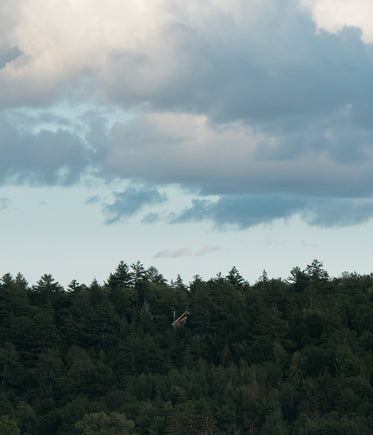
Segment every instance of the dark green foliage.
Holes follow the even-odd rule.
[[[128,419],[122,414],[114,412],[108,415],[103,412],[99,412],[97,413],[85,414],[82,419],[78,421],[75,426],[81,435],[116,435],[121,434],[125,435],[134,434],[134,423]]]
[[[0,435],[19,435],[20,431],[15,421],[11,419],[6,415],[3,415],[0,420]]]
[[[220,274],[206,282],[197,275],[187,287],[179,276],[169,285],[155,267],[146,268],[139,262],[131,265],[121,262],[103,286],[94,280],[89,286],[72,281],[66,291],[49,275],[45,275],[31,289],[20,273],[15,279],[7,273],[0,281],[0,434],[135,434],[371,434],[373,429],[373,275],[342,274],[340,278],[331,279],[321,263],[316,260],[303,270],[294,267],[288,280],[269,279],[265,272],[251,287],[233,266],[227,276]],[[172,324],[174,311],[177,317],[188,309],[191,314],[184,326],[174,328]]]

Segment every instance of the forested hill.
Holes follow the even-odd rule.
[[[253,286],[246,282],[234,267],[228,275],[204,281],[197,276],[187,287],[180,278],[168,285],[156,268],[145,269],[140,263],[129,266],[121,262],[103,286],[93,281],[89,286],[73,281],[65,290],[49,275],[44,275],[35,286],[29,286],[23,276],[4,275],[0,282],[0,434],[215,434],[372,434],[373,427],[373,275],[342,274],[340,278],[330,278],[320,262],[315,261],[303,270],[294,267],[288,280],[270,279],[264,274]],[[172,327],[174,311],[178,317],[187,310],[191,313],[184,326]]]

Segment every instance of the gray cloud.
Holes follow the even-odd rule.
[[[148,224],[152,224],[159,221],[160,217],[158,213],[155,213],[151,212],[153,213],[149,213],[142,219],[142,223]]]
[[[17,128],[7,121],[4,117],[0,118],[0,182],[12,181],[19,183],[44,184],[63,184],[67,185],[75,183],[93,162],[93,153],[75,134],[66,130],[59,129],[55,132],[44,130],[34,133]]]
[[[304,213],[304,219],[310,224],[325,227],[356,225],[369,220],[373,217],[373,201],[360,201],[344,199],[334,200],[323,200],[325,199],[312,202],[307,208]]]
[[[114,202],[104,206],[104,213],[109,217],[105,220],[107,224],[112,224],[134,215],[144,207],[147,206],[160,204],[166,201],[166,196],[160,193],[155,189],[141,189],[131,187],[122,192],[114,192]]]
[[[5,45],[0,43],[0,69],[4,67],[9,62],[10,62],[15,59],[21,54],[18,48]]]
[[[295,132],[273,136],[264,130],[254,130],[242,123],[230,123],[216,126],[205,120],[199,121],[196,115],[159,114],[140,116],[132,123],[117,124],[107,133],[106,141],[109,145],[100,176],[106,177],[113,176],[127,178],[135,177],[158,183],[176,183],[186,186],[199,188],[203,194],[292,194],[312,196],[353,196],[366,197],[372,195],[373,175],[371,170],[373,162],[373,132],[349,128],[349,121],[345,112],[349,112],[348,107],[340,117],[338,122],[328,125],[322,122]]]
[[[372,64],[367,48],[361,40],[361,32],[354,28],[346,28],[336,36],[323,31],[318,33],[310,15],[299,11],[299,1],[282,1],[276,0],[244,5],[240,4],[242,19],[233,18],[234,5],[231,10],[215,12],[203,17],[203,27],[196,16],[189,15],[186,7],[173,8],[174,19],[162,28],[163,41],[161,58],[152,56],[152,49],[158,53],[160,48],[151,44],[143,47],[144,55],[135,57],[126,53],[118,54],[112,58],[112,74],[107,87],[110,97],[124,106],[147,102],[155,109],[203,113],[218,123],[240,120],[272,130],[272,123],[276,124],[275,128],[286,132],[289,127],[288,119],[292,117],[298,121],[292,125],[297,130],[300,124],[322,119],[331,112],[348,103],[352,104],[355,117],[359,118],[359,108],[365,103],[370,110],[370,96],[366,91],[372,84]],[[142,82],[141,88],[136,82]]]
[[[217,201],[194,199],[191,207],[187,208],[179,214],[170,216],[170,222],[174,224],[189,222],[196,222],[204,220],[211,220],[219,229],[228,226],[233,226],[239,229],[244,229],[264,223],[270,223],[277,219],[286,219],[299,213],[307,223],[311,225],[324,227],[356,225],[369,220],[373,217],[373,201],[359,201],[352,199],[332,199],[314,198],[302,199],[298,197],[270,197],[266,195],[261,197],[236,195],[234,196],[223,196]]]
[[[223,227],[227,225],[233,225],[241,229],[265,223],[271,222],[275,219],[282,218],[287,218],[303,209],[305,205],[304,200],[288,198],[269,197],[267,196],[259,197],[238,195],[232,196],[223,196],[217,201],[201,200],[197,199],[193,200],[193,204],[190,208],[186,208],[182,213],[175,217],[171,218],[171,223],[195,222],[205,219],[210,219],[219,227]]]
[[[191,206],[172,218],[171,222],[195,222],[208,218],[221,228],[229,224],[242,229],[299,214],[311,225],[327,226],[356,224],[369,219],[372,214],[369,200],[373,194],[373,156],[372,99],[373,79],[372,46],[363,43],[359,29],[349,27],[336,34],[317,30],[310,14],[300,9],[297,0],[270,0],[259,2],[232,1],[231,6],[212,3],[207,9],[197,0],[191,8],[168,0],[155,7],[158,14],[150,35],[142,28],[141,39],[129,44],[125,25],[117,27],[119,37],[106,40],[104,31],[99,41],[77,41],[73,53],[58,44],[63,40],[52,25],[40,36],[39,45],[46,39],[57,50],[49,55],[59,55],[60,70],[54,70],[33,44],[25,44],[22,38],[17,49],[7,41],[0,43],[0,85],[4,91],[2,106],[32,108],[57,103],[62,95],[72,107],[77,103],[91,105],[83,121],[75,124],[68,115],[57,117],[48,113],[11,117],[3,115],[0,119],[0,181],[52,184],[73,184],[90,170],[101,180],[119,178],[157,185],[177,184],[201,192]],[[132,189],[114,194],[114,202],[103,207],[109,224],[133,215],[147,205],[152,206],[165,202],[165,198],[154,189]],[[110,124],[102,113],[108,109],[123,108],[123,117]],[[89,13],[99,10],[95,1],[81,26],[90,29]],[[81,22],[77,19],[66,31],[79,34]],[[160,216],[150,211],[142,222],[154,223]],[[33,127],[50,124],[60,127],[49,131]],[[26,21],[20,29],[34,31]],[[209,195],[217,195],[217,201],[205,199]],[[117,24],[108,7],[109,18]],[[160,19],[165,11],[168,20]]]
[[[87,197],[86,204],[94,204],[100,202],[101,199],[99,195],[93,195],[95,196],[90,196],[88,199]]]
[[[89,95],[104,96],[105,100],[126,108],[147,105],[155,110],[179,111],[206,114],[217,123],[241,120],[257,126],[264,124],[268,129],[273,122],[285,125],[289,117],[296,116],[299,124],[303,118],[321,118],[347,103],[351,103],[357,120],[366,112],[358,109],[365,105],[370,110],[370,97],[366,91],[372,84],[372,64],[367,47],[361,40],[361,30],[349,27],[336,35],[317,30],[311,14],[300,9],[298,0],[268,0],[261,2],[232,1],[230,6],[210,4],[208,10],[196,1],[191,8],[181,4],[176,6],[173,1],[162,2],[155,6],[153,33],[146,33],[133,50],[133,44],[127,45],[126,25],[122,25],[123,35],[119,32],[107,42],[103,31],[102,41],[96,41],[96,56],[87,56],[87,41],[75,39],[74,55],[61,44],[64,35],[69,41],[84,26],[91,27],[95,22],[89,15],[99,8],[96,1],[84,17],[71,16],[72,26],[60,29],[56,35],[54,27],[42,28],[43,22],[27,22],[27,16],[18,16],[21,21],[25,19],[24,31],[37,32],[36,23],[41,26],[40,44],[47,43],[57,50],[49,55],[63,58],[66,64],[63,69],[53,70],[37,45],[23,43],[22,70],[17,63],[3,71],[4,85],[8,83],[9,94],[19,94],[27,101],[30,93],[34,93],[35,104],[45,103],[46,97],[57,99],[61,90],[77,99],[88,99]],[[117,14],[123,14],[122,21],[128,19],[128,7],[118,7]],[[110,19],[113,27],[117,17],[105,13],[102,20]],[[6,73],[12,76],[17,65],[19,72],[12,81]],[[169,16],[167,20],[157,19],[165,13]],[[35,68],[45,80],[41,80],[35,72]],[[61,6],[65,13],[72,13]]]

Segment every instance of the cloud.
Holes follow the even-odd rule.
[[[177,2],[164,0],[150,2],[107,0],[104,5],[98,0],[50,3],[40,0],[4,0],[0,6],[0,17],[3,31],[0,37],[0,86],[2,90],[0,121],[0,181],[36,184],[74,184],[88,173],[103,181],[119,178],[138,181],[155,187],[114,193],[114,202],[103,207],[109,224],[131,216],[146,207],[156,206],[166,201],[156,186],[176,185],[200,193],[191,206],[173,217],[172,222],[194,222],[207,219],[219,227],[232,226],[242,229],[299,214],[312,226],[353,225],[371,218],[373,140],[371,92],[373,81],[373,67],[370,43],[371,6],[361,0],[347,1],[265,0],[260,1],[222,0]],[[154,222],[160,217],[151,209],[142,222]]]
[[[217,246],[207,245],[195,251],[189,248],[183,248],[175,250],[171,250],[167,249],[160,251],[156,254],[155,254],[154,258],[170,258],[189,257],[204,256],[221,250],[221,247]]]
[[[146,5],[139,2],[130,0],[125,3],[115,0],[108,0],[104,5],[99,0],[76,0],[73,5],[69,2],[49,3],[42,0],[31,0],[27,2],[20,0],[4,0],[0,9],[1,21],[7,24],[5,43],[19,51],[19,56],[6,64],[0,72],[0,82],[8,85],[8,89],[4,88],[3,101],[17,101],[21,99],[29,104],[37,102],[50,102],[68,84],[79,85],[82,77],[99,78],[104,84],[110,67],[110,59],[116,54],[131,53],[140,45],[142,40],[151,38],[154,31],[162,20],[162,1],[156,1]],[[32,83],[33,87],[28,87]]]
[[[142,220],[141,222],[147,224],[152,224],[158,221],[159,221],[160,217],[158,213],[151,212],[153,213],[148,213]]]
[[[7,63],[8,63],[12,61],[18,57],[20,53],[17,48],[13,47],[7,46],[0,42],[0,69],[6,67]]]
[[[146,206],[160,204],[166,201],[166,195],[160,193],[155,189],[143,189],[131,187],[122,192],[114,192],[114,202],[104,206],[104,213],[108,216],[105,223],[110,224],[118,222],[134,215]]]
[[[0,210],[4,210],[8,209],[11,206],[12,202],[9,198],[2,197],[1,199],[0,197]]]
[[[93,152],[74,134],[59,128],[55,132],[44,130],[35,133],[17,128],[4,117],[0,117],[0,182],[4,183],[8,181],[36,184],[72,184],[79,180],[82,174],[93,164],[94,158]]]
[[[108,0],[104,7],[99,0],[76,0],[73,8],[69,2],[47,4],[42,0],[11,0],[4,0],[0,9],[0,15],[7,26],[4,44],[18,50],[19,55],[7,63],[0,71],[0,83],[3,90],[2,104],[35,105],[54,103],[62,94],[85,100],[90,96],[101,101],[105,100],[126,108],[146,104],[155,109],[203,113],[220,122],[243,119],[253,122],[262,122],[291,115],[303,115],[328,110],[331,104],[343,103],[346,97],[351,95],[351,87],[355,82],[348,69],[337,67],[353,60],[355,66],[365,60],[364,49],[358,35],[348,35],[344,38],[315,33],[316,27],[311,14],[300,8],[297,0],[268,0],[249,2],[212,0],[206,5],[197,0],[192,0],[186,4],[163,0],[148,2]],[[355,78],[369,79],[369,71],[354,69]]]
[[[315,201],[308,206],[304,213],[304,219],[310,224],[325,227],[339,226],[341,227],[359,224],[370,220],[373,216],[373,200],[366,201],[346,199],[332,200],[327,200],[323,199]]]
[[[191,207],[187,208],[177,216],[171,219],[171,223],[177,223],[194,222],[206,219],[210,219],[219,227],[224,227],[228,225],[232,225],[242,229],[247,228],[264,223],[269,223],[276,219],[289,217],[303,209],[304,205],[304,201],[298,199],[269,197],[265,196],[259,197],[239,195],[231,196],[226,195],[220,198],[216,201],[194,199]]]
[[[159,183],[176,183],[200,188],[203,194],[245,193],[294,194],[336,196],[371,195],[371,169],[373,154],[373,132],[365,128],[351,127],[350,107],[346,107],[330,115],[329,122],[323,121],[293,131],[273,133],[251,127],[242,122],[234,122],[217,125],[211,124],[206,117],[198,115],[161,113],[139,116],[132,122],[114,125],[107,135],[108,150],[101,176],[138,177]]]
[[[169,221],[173,224],[211,220],[217,228],[223,229],[227,227],[231,228],[244,229],[263,224],[268,224],[277,219],[286,219],[299,214],[310,225],[324,227],[356,225],[370,220],[373,216],[373,200],[366,201],[350,199],[344,199],[304,198],[292,196],[276,196],[225,195],[214,201],[206,199],[193,199],[191,207],[185,208],[181,213],[171,215]]]
[[[88,199],[87,197],[86,204],[94,204],[100,202],[101,198],[99,195],[93,195],[95,196],[90,196]]]
[[[373,30],[371,24],[373,17],[373,6],[372,2],[364,0],[307,0],[307,5],[310,9],[319,28],[334,33],[340,32],[344,27],[349,26],[358,27],[361,31],[364,42],[369,43],[373,43]]]

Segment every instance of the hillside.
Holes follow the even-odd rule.
[[[265,274],[254,284],[247,283],[234,267],[227,276],[219,275],[205,282],[198,275],[187,287],[180,277],[169,285],[154,266],[146,270],[140,263],[129,266],[122,261],[102,286],[93,281],[89,286],[73,281],[66,290],[49,275],[44,275],[35,286],[29,286],[23,276],[4,275],[0,282],[0,434],[249,434],[371,434],[373,425],[373,276],[344,273],[338,278],[330,278],[320,262],[315,261],[303,270],[294,267],[288,280],[270,279]],[[173,320],[188,309],[190,315],[183,326],[172,327]]]

